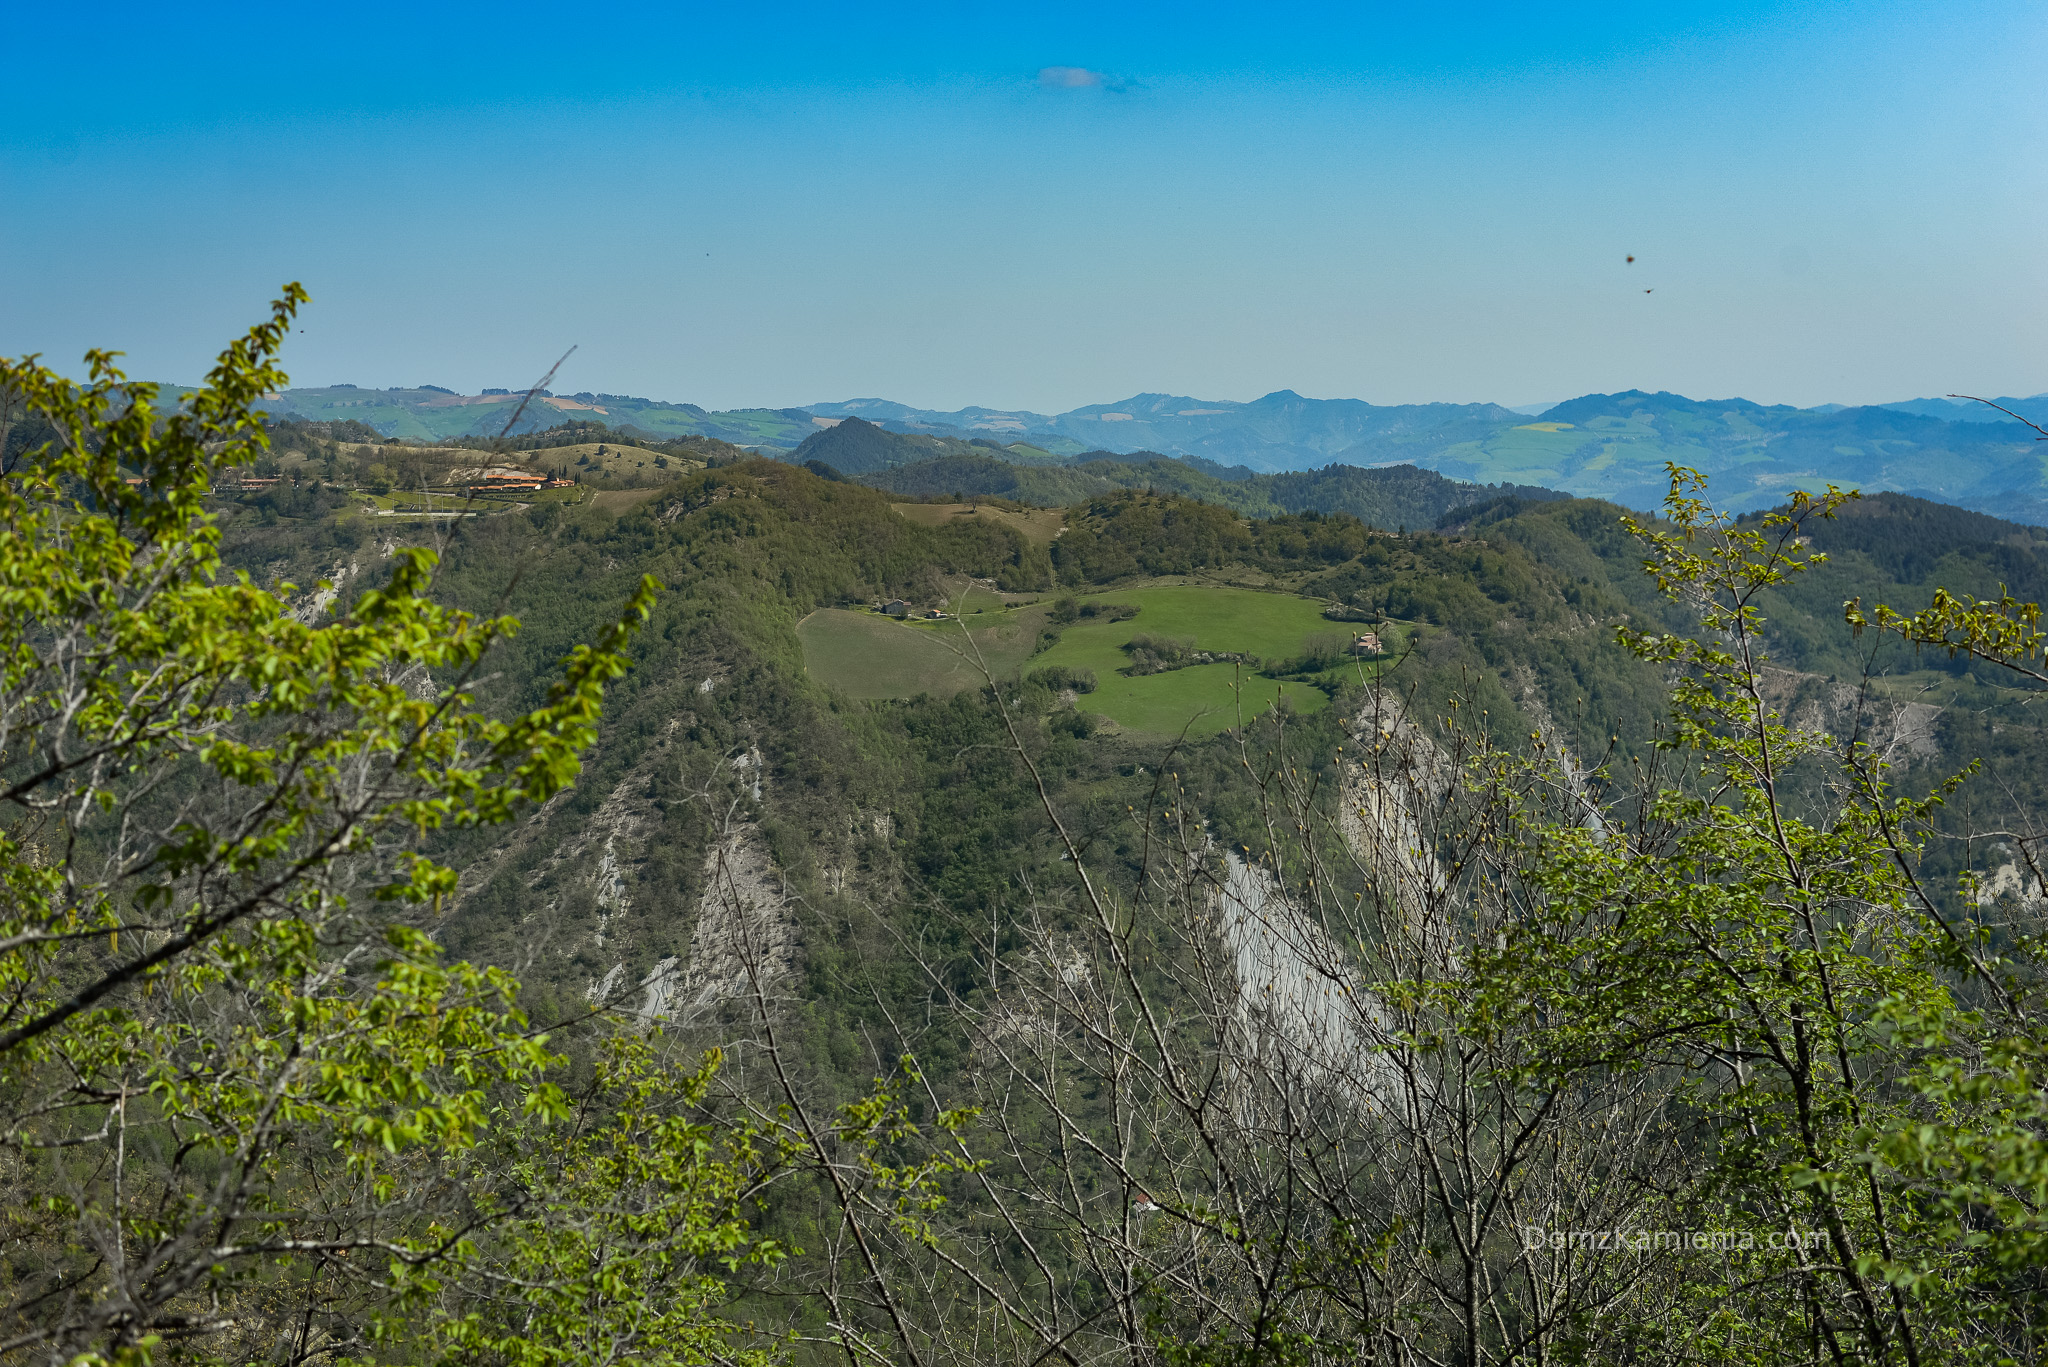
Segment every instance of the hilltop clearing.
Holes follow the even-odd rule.
[[[589,442],[526,453],[526,459],[534,467],[562,477],[574,477],[584,472],[599,478],[658,478],[661,471],[684,471],[704,468],[704,460],[686,456],[676,456],[639,446]]]
[[[500,468],[528,470],[555,476],[572,477],[581,472],[602,476],[675,469],[679,472],[702,468],[706,462],[701,458],[627,444],[592,441],[527,450],[513,449],[498,450],[449,446],[431,448],[451,462],[456,470]],[[342,448],[348,454],[363,460],[382,459],[388,450],[410,450],[361,444]]]
[[[1063,527],[1063,517],[1059,511],[1048,509],[1008,508],[987,502],[967,503],[896,503],[891,505],[898,515],[922,524],[936,526],[964,517],[978,518],[1014,527],[1034,543],[1049,543],[1058,536]]]
[[[1106,717],[1131,732],[1158,739],[1210,736],[1245,723],[1282,702],[1291,713],[1305,715],[1324,708],[1341,681],[1343,668],[1336,644],[1349,636],[1323,617],[1321,604],[1298,596],[1205,585],[1182,584],[1123,587],[1077,600],[1075,619],[1062,631],[1058,643],[1033,660],[1034,668],[1091,676],[1096,684],[1075,706]],[[1158,672],[1139,673],[1142,664],[1131,644],[1161,643],[1182,654],[1166,658]],[[1276,674],[1320,649],[1327,651],[1308,672],[1318,677],[1329,674],[1327,691],[1311,680],[1275,678]]]
[[[910,699],[925,694],[941,698],[1015,676],[1036,647],[1049,610],[1041,606],[959,620],[903,622],[873,612],[826,608],[811,614],[796,626],[808,676],[825,687],[858,699]]]

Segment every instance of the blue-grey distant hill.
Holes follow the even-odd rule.
[[[1694,466],[1711,476],[1716,499],[1737,510],[1770,505],[1794,488],[1836,484],[1901,492],[2048,526],[2048,447],[2022,422],[1988,407],[1941,396],[1877,406],[1800,408],[1638,391],[1581,396],[1534,414],[1488,403],[1380,405],[1349,399],[1313,399],[1285,389],[1248,402],[1149,393],[1054,414],[978,407],[941,411],[871,397],[781,409],[708,410],[695,405],[592,392],[539,395],[516,426],[526,433],[569,420],[595,420],[651,439],[701,434],[785,457],[852,420],[839,445],[864,428],[920,441],[871,456],[806,454],[851,475],[971,451],[1014,464],[1054,465],[1093,453],[1148,453],[1262,474],[1411,465],[1465,484],[1536,486],[1643,507],[1655,507],[1665,491],[1667,461]],[[386,435],[434,440],[496,435],[522,396],[508,390],[469,396],[424,384],[411,389],[367,390],[344,385],[290,390],[272,401],[278,414],[315,420],[358,419]],[[2048,425],[2048,394],[1997,400],[2018,415]]]
[[[1666,462],[1688,465],[1709,475],[1716,501],[1741,510],[1774,504],[1793,488],[1817,489],[1829,483],[1870,491],[1896,491],[2035,522],[2048,521],[2048,475],[2034,431],[2017,422],[1958,421],[1887,407],[1805,409],[1631,391],[1572,399],[1476,442],[1434,450],[1415,462],[1455,477],[1537,483],[1640,507],[1654,505],[1667,485]]]
[[[1519,419],[1513,411],[1494,404],[1375,405],[1351,399],[1309,399],[1284,389],[1249,403],[1146,393],[1115,403],[1090,405],[1057,415],[976,408],[947,412],[914,409],[875,398],[809,406],[820,417],[858,417],[896,431],[1021,440],[1057,453],[1142,450],[1201,457],[1258,471],[1300,470],[1319,467],[1377,441],[1404,438],[1449,445]]]
[[[1466,483],[1538,486],[1653,508],[1667,489],[1666,463],[1690,464],[1712,476],[1716,498],[1739,510],[1772,504],[1793,488],[1838,484],[1911,493],[1949,503],[2048,524],[2048,474],[2032,431],[2014,418],[1982,404],[1942,398],[1867,407],[1800,408],[1637,391],[1583,396],[1532,414],[1491,404],[1374,405],[1355,400],[1318,400],[1283,390],[1249,403],[1151,394],[1054,415],[980,408],[941,412],[872,399],[809,406],[821,419],[860,416],[890,431],[959,440],[991,440],[1056,454],[1079,454],[1081,449],[1201,458],[1258,472],[1305,471],[1336,464],[1367,468],[1411,464]],[[2048,425],[2048,395],[1997,400],[2020,416]]]
[[[1881,405],[1884,409],[1956,421],[1994,423],[2016,423],[2023,420],[2048,427],[2048,393],[2025,398],[2005,397],[1988,398],[1988,402],[1948,397],[1924,398]]]

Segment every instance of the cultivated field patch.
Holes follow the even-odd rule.
[[[1322,618],[1319,602],[1282,594],[1192,585],[1105,590],[1078,599],[1079,604],[1123,604],[1138,607],[1138,615],[1121,621],[1084,617],[1064,628],[1059,643],[1029,662],[1032,669],[1056,665],[1093,671],[1099,687],[1079,700],[1081,709],[1106,716],[1128,730],[1155,735],[1208,735],[1238,724],[1264,712],[1282,697],[1296,712],[1311,713],[1327,705],[1327,695],[1310,684],[1264,678],[1253,667],[1225,663],[1201,665],[1136,677],[1118,673],[1131,662],[1123,647],[1140,633],[1193,640],[1197,649],[1281,660],[1301,655],[1309,638],[1344,629]]]
[[[703,461],[687,457],[663,454],[641,447],[608,442],[600,442],[544,449],[522,453],[525,460],[535,468],[570,477],[580,473],[609,476],[649,476],[665,471],[671,476],[677,476],[702,467]]]
[[[592,505],[620,515],[633,507],[654,497],[659,493],[660,489],[592,491],[587,498]]]
[[[979,613],[968,627],[956,620],[927,624],[907,623],[862,610],[822,609],[806,617],[797,627],[809,676],[828,687],[859,699],[908,698],[925,693],[944,697],[986,682],[975,653],[997,678],[1013,676],[1029,657],[1048,615],[1045,607],[1028,607],[1010,611]]]

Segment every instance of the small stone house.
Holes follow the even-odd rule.
[[[883,603],[880,610],[886,615],[898,618],[906,617],[911,612],[911,605],[904,600],[898,599],[892,599]]]

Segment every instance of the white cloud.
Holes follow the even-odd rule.
[[[1040,69],[1037,78],[1040,86],[1047,89],[1077,89],[1102,87],[1106,82],[1103,74],[1086,68],[1069,66],[1050,66]]]

